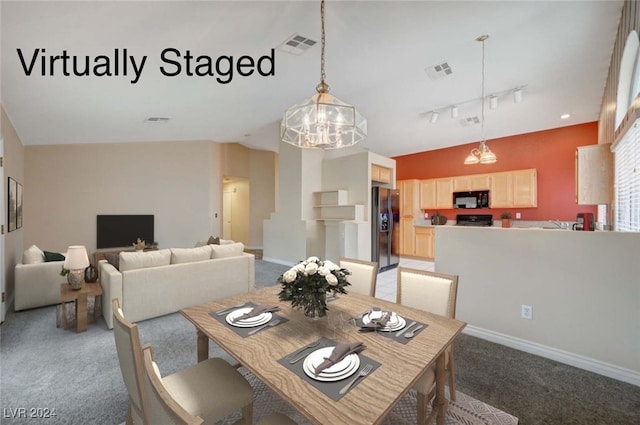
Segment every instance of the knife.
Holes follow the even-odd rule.
[[[413,321],[407,326],[396,333],[396,337],[399,337],[410,328],[414,326],[418,322]]]

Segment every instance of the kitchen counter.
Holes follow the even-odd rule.
[[[469,323],[468,333],[625,381],[640,386],[640,263],[637,258],[640,247],[640,233],[600,231],[578,231],[520,228],[440,226],[435,233],[435,271],[459,275],[457,318]],[[533,320],[521,319],[522,304],[532,306]]]

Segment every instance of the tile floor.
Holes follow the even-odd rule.
[[[394,302],[396,301],[397,281],[397,268],[396,268],[378,274],[375,297]],[[424,270],[434,271],[434,262],[430,261],[419,260],[411,258],[400,258],[400,266]]]

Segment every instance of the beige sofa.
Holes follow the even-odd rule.
[[[112,298],[118,298],[125,317],[130,321],[135,322],[175,312],[186,307],[246,292],[253,290],[255,282],[255,255],[242,252],[244,247],[241,242],[227,245],[209,245],[193,248],[174,248],[143,252],[120,252],[118,269],[106,260],[99,261],[100,279],[103,290],[103,316],[109,328],[113,328],[111,302]]]
[[[14,307],[16,311],[60,303],[60,285],[66,282],[66,278],[60,275],[64,261],[52,261],[50,262],[28,263],[20,263],[15,266],[15,300]]]

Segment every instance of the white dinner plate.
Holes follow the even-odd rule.
[[[306,374],[313,379],[327,382],[338,381],[347,378],[352,375],[358,370],[360,363],[360,359],[356,352],[348,355],[341,361],[325,369],[317,375],[315,373],[315,369],[324,359],[324,357],[329,357],[334,347],[325,347],[314,352],[305,358],[303,365],[303,369]]]
[[[242,320],[235,321],[234,323],[233,319],[247,313],[253,309],[253,307],[246,307],[235,310],[231,312],[226,316],[226,320],[230,325],[238,327],[255,327],[267,323],[271,320],[272,316],[272,312],[266,312],[256,316]]]
[[[399,316],[395,313],[392,313],[392,315],[386,326],[377,330],[385,332],[391,332],[402,329],[406,326],[406,321],[403,317]],[[365,314],[362,318],[363,325],[367,326],[371,321],[368,314]]]

